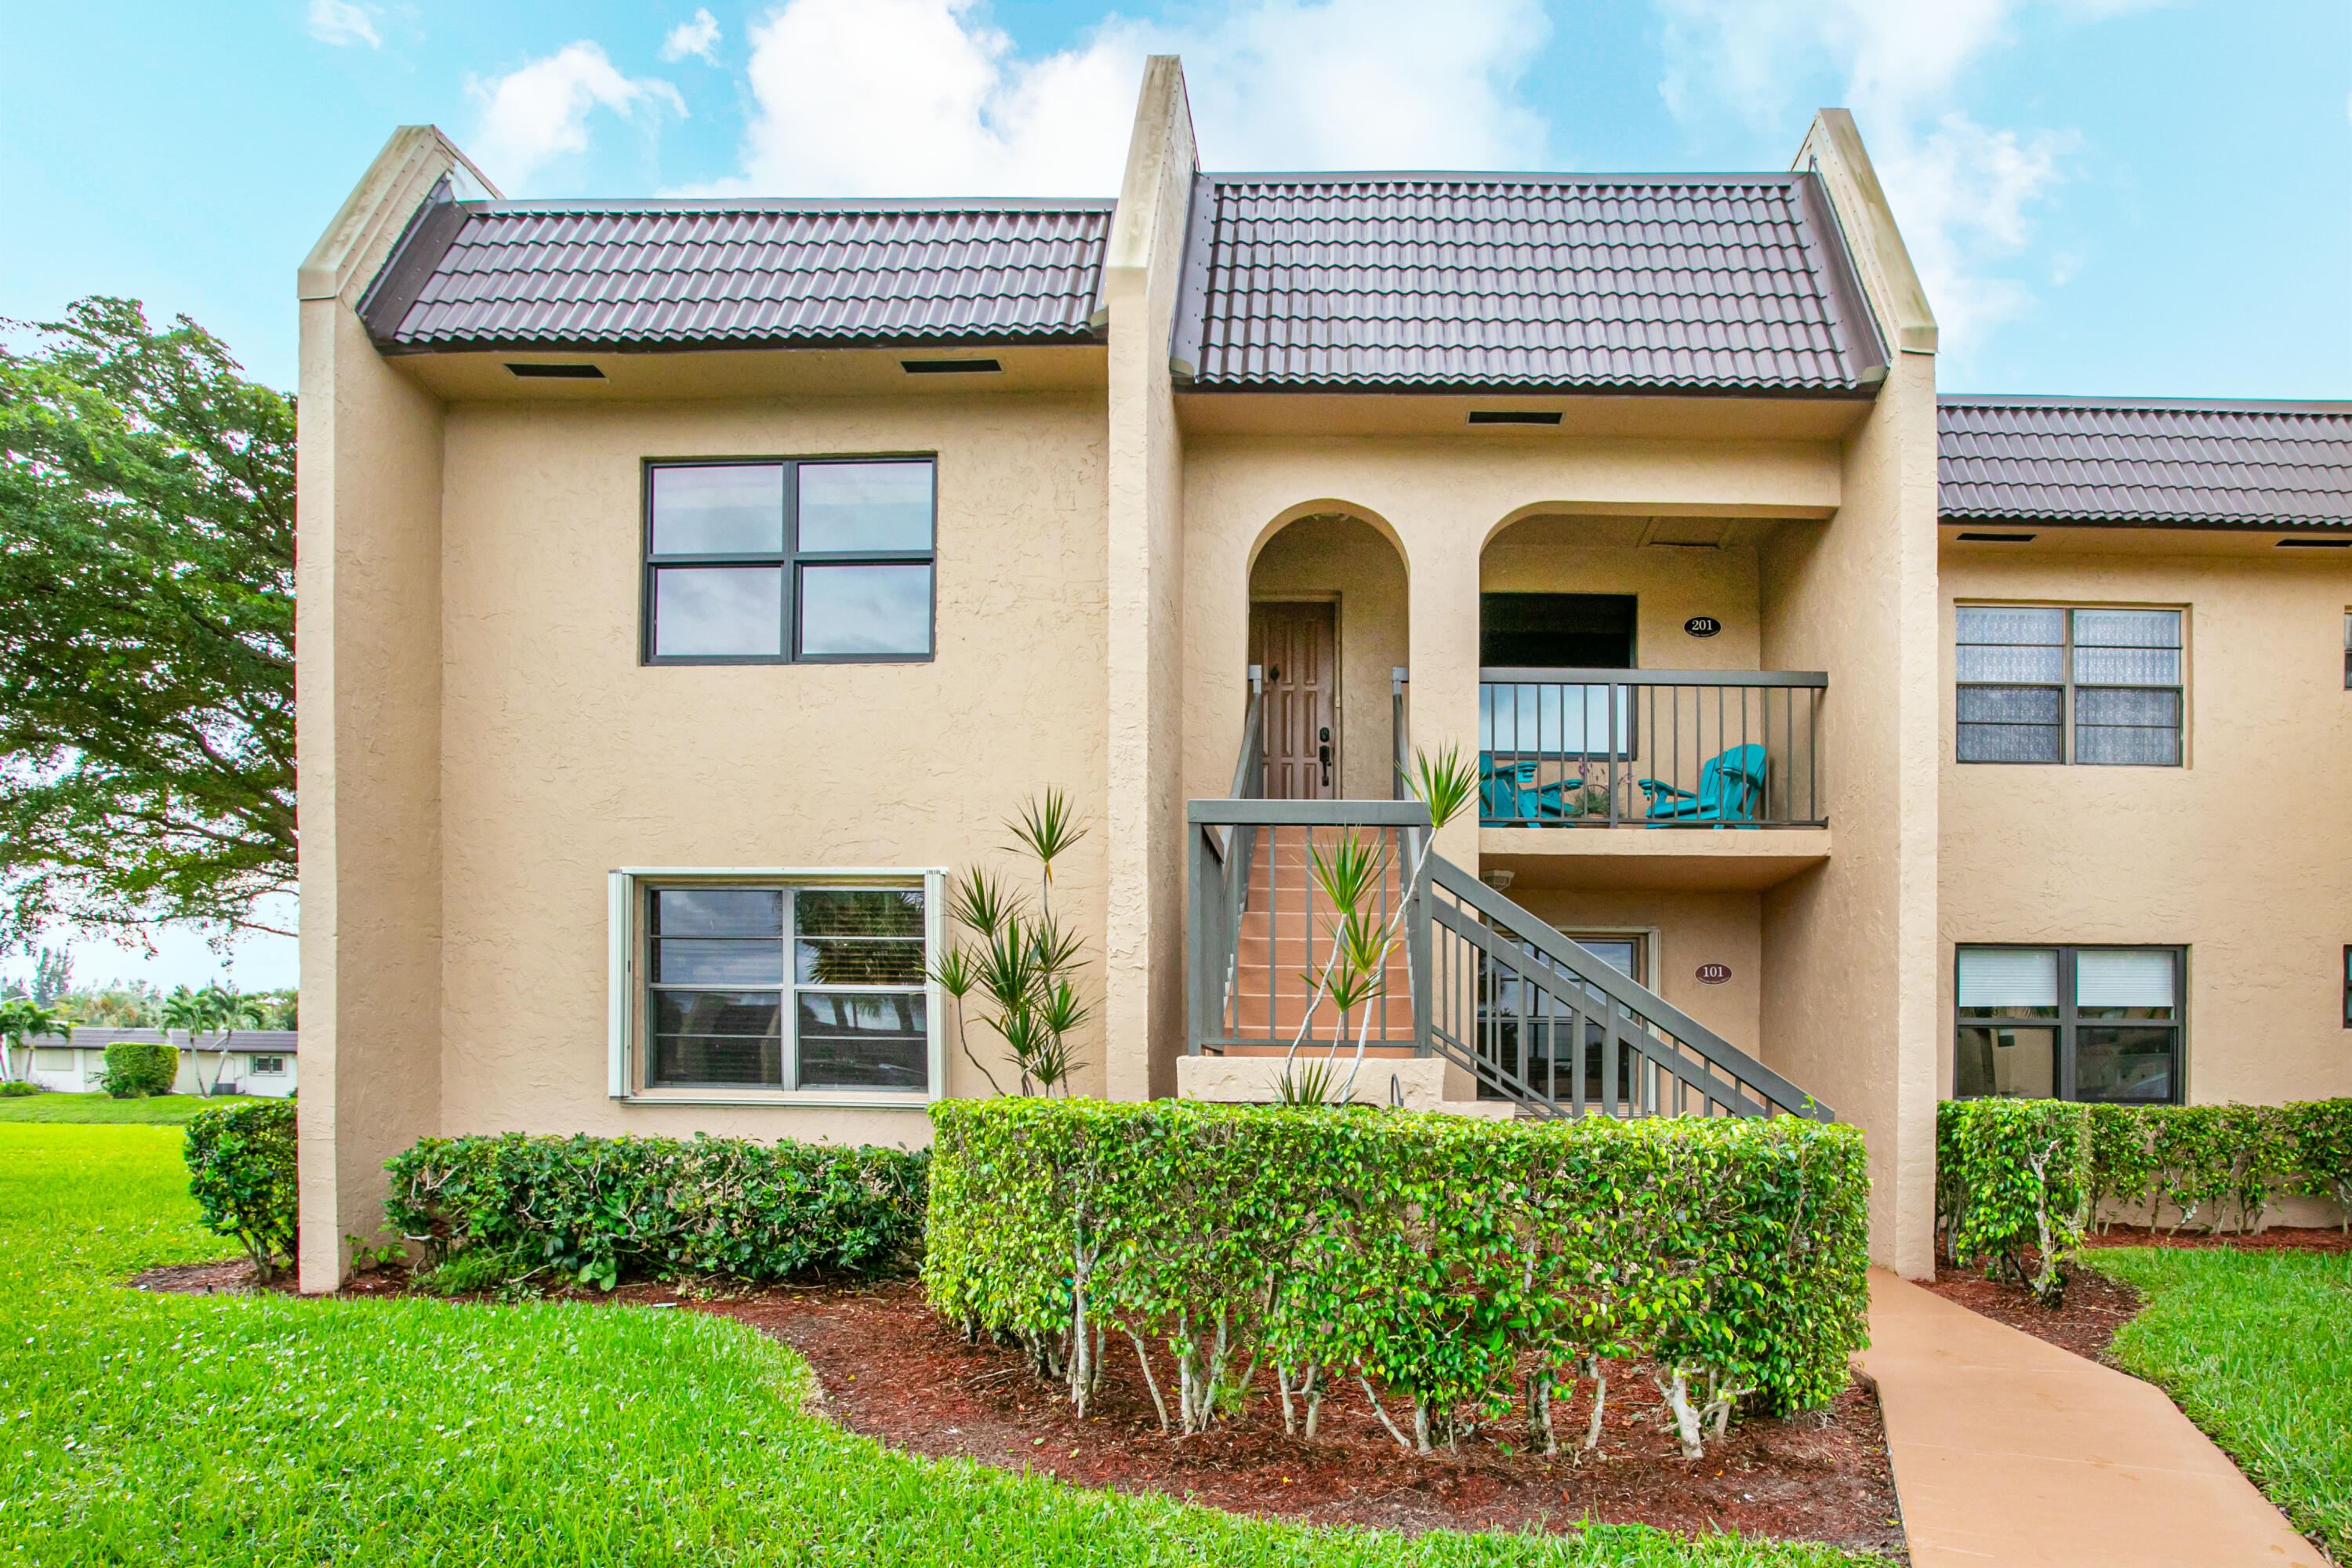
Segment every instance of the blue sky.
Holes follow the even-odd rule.
[[[1113,193],[1141,56],[1182,53],[1205,160],[1213,168],[1535,168],[1675,172],[1785,167],[1818,105],[1853,109],[1946,329],[1939,379],[1948,389],[2230,397],[2352,397],[2352,12],[2339,0],[2152,4],[2138,0],[1638,0],[1576,5],[1529,0],[1273,0],[1105,7],[1063,0],[817,0],[461,5],[435,0],[281,0],[248,5],[85,0],[76,6],[8,5],[0,22],[0,317],[41,320],[83,293],[119,292],[195,319],[226,339],[258,378],[290,388],[295,372],[294,268],[394,125],[437,122],[510,195]],[[80,972],[202,981],[219,962],[193,939],[170,938],[161,961],[87,950]],[[236,978],[250,986],[291,980],[290,943],[255,942],[238,951]]]

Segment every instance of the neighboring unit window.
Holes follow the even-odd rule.
[[[2344,951],[2344,1000],[2345,1004],[2344,1019],[2346,1028],[2352,1028],[2352,945],[2347,945]]]
[[[1960,605],[1957,608],[1958,760],[1968,763],[2086,763],[2178,766],[2180,763],[2183,703],[2181,612],[2177,610],[2061,608]]]
[[[929,1036],[926,1017],[924,892],[915,888],[870,889],[698,886],[652,889],[647,895],[647,1040],[644,1081],[650,1087],[928,1090]]]
[[[284,1072],[284,1058],[280,1056],[256,1056],[250,1058],[251,1071],[256,1076],[282,1076]]]
[[[645,657],[653,662],[897,661],[928,658],[933,652],[934,464],[927,458],[863,461],[655,464],[647,468],[645,596]]]
[[[1957,952],[1955,1097],[2048,1098],[2116,1102],[2173,1102],[2180,1097],[2182,950],[2176,948],[2093,948],[1960,947]]]
[[[2347,611],[2344,618],[2345,666],[2345,682],[2347,689],[2352,689],[2352,611]]]

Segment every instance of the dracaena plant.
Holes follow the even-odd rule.
[[[1287,1051],[1277,1093],[1284,1103],[1349,1103],[1352,1099],[1377,1007],[1385,996],[1390,961],[1403,935],[1408,900],[1401,898],[1385,920],[1375,912],[1390,868],[1390,850],[1383,836],[1362,836],[1349,826],[1329,847],[1309,843],[1310,876],[1330,912],[1325,917],[1331,952],[1320,973],[1301,973],[1310,989],[1301,1023]],[[1407,891],[1418,884],[1433,850],[1435,833],[1458,818],[1478,797],[1477,768],[1453,745],[1434,756],[1416,748],[1415,766],[1402,776],[1411,795],[1429,808],[1433,829],[1423,837],[1401,885]],[[1338,1016],[1319,1072],[1301,1072],[1297,1054],[1310,1037],[1316,1013],[1328,1000]],[[1338,1077],[1338,1055],[1349,1037],[1352,1018],[1355,1047],[1343,1079]]]
[[[967,1006],[981,1009],[983,1023],[1003,1041],[1019,1094],[1067,1096],[1079,1062],[1073,1041],[1093,1015],[1082,998],[1075,974],[1085,964],[1083,938],[1058,923],[1051,909],[1055,867],[1087,833],[1062,790],[1051,788],[1028,801],[1003,826],[1014,841],[1009,848],[1034,861],[1039,878],[1035,909],[997,874],[977,868],[958,878],[949,911],[968,937],[943,952],[928,974],[953,1002],[959,1047],[967,1059],[1000,1096],[1005,1087],[971,1047]]]

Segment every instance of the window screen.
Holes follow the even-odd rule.
[[[1957,758],[1964,763],[1992,763],[2179,765],[2183,714],[2182,611],[2164,610],[1962,605],[1956,610]]]
[[[934,465],[929,458],[650,465],[647,469],[645,587],[645,657],[648,662],[892,661],[928,658],[933,651],[935,546]]]

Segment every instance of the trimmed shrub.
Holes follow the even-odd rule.
[[[1940,1101],[1937,1130],[1939,1215],[1952,1260],[1984,1260],[1989,1277],[2007,1272],[2029,1287],[2044,1306],[2062,1305],[2065,1280],[2063,1265],[2078,1247],[2090,1211],[2093,1173],[2093,1126],[2088,1107],[2077,1102],[1996,1099]]]
[[[191,1172],[190,1189],[205,1225],[217,1234],[238,1239],[253,1259],[257,1278],[266,1282],[294,1258],[297,1241],[296,1113],[294,1106],[278,1100],[201,1110],[189,1121],[183,1152]]]
[[[1007,1098],[934,1105],[936,1139],[924,1279],[933,1306],[968,1330],[1013,1335],[1085,1411],[1114,1332],[1133,1347],[1166,1425],[1199,1432],[1242,1395],[1261,1359],[1274,1363],[1289,1426],[1303,1400],[1310,1436],[1321,1394],[1336,1380],[1360,1382],[1399,1444],[1423,1450],[1524,1396],[1532,1443],[1552,1451],[1551,1392],[1607,1358],[1650,1352],[1687,1453],[1699,1454],[1745,1397],[1784,1411],[1819,1405],[1847,1386],[1847,1353],[1864,1342],[1867,1163],[1858,1130],[1800,1120],[1671,1119],[1496,1121],[1392,1110]],[[1164,1343],[1177,1375],[1163,1395],[1146,1342]],[[1410,1439],[1372,1390],[1410,1402]]]
[[[2084,1221],[2114,1210],[2142,1211],[2152,1226],[2170,1205],[2172,1235],[2192,1226],[2212,1233],[2259,1228],[2273,1191],[2280,1189],[2336,1201],[2343,1208],[2346,1228],[2352,1231],[2352,1100],[2337,1100],[2281,1106],[2079,1105],[2072,1109],[2087,1118],[2089,1162],[2084,1186]],[[2008,1219],[1963,1221],[2001,1166],[2024,1159],[2023,1143],[2005,1144],[2003,1139],[2025,1136],[2061,1102],[1982,1100],[1942,1102],[1938,1113],[1938,1217],[1958,1257],[2014,1257],[2016,1248],[2000,1238],[2028,1231],[2020,1207]],[[1971,1153],[1953,1142],[1961,1127],[1975,1128],[1981,1145]],[[2062,1217],[2067,1199],[2053,1195],[2050,1215]],[[2013,1195],[2020,1203],[2031,1195],[2029,1181]],[[2057,1234],[2068,1251],[2073,1245],[2063,1224]],[[1992,1167],[1980,1168],[1970,1160],[1990,1160]]]
[[[478,1247],[519,1257],[517,1274],[548,1270],[608,1290],[626,1273],[666,1279],[701,1273],[760,1284],[824,1270],[874,1275],[907,1269],[920,1251],[929,1152],[719,1139],[510,1135],[423,1139],[388,1163],[387,1221],[409,1240],[423,1245],[433,1266]]]
[[[173,1046],[160,1043],[118,1042],[105,1047],[102,1087],[113,1099],[128,1099],[170,1095],[177,1074],[178,1052]]]
[[[2291,1174],[2289,1189],[2305,1195],[2331,1199],[2339,1205],[2339,1226],[2352,1235],[2352,1100],[2340,1100],[2294,1103],[2283,1107],[2278,1114],[2283,1144],[2281,1163]]]
[[[33,1096],[44,1092],[39,1085],[29,1080],[16,1079],[0,1082],[0,1098],[17,1098]]]

